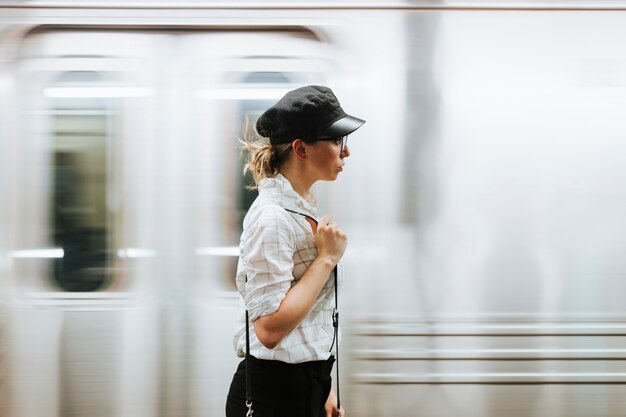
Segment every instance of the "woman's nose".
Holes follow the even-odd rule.
[[[342,157],[344,158],[350,156],[350,151],[348,145],[346,144],[343,150]]]

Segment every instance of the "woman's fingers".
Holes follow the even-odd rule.
[[[338,227],[337,223],[332,221],[328,215],[323,215],[319,221],[315,238],[316,243],[318,250],[318,254],[331,256],[334,262],[338,262],[345,251],[347,243],[347,237]]]
[[[330,220],[330,216],[326,214],[320,218],[318,225],[318,227],[326,227],[328,224]]]

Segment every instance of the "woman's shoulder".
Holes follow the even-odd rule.
[[[274,202],[268,201],[259,201],[253,204],[244,219],[244,230],[247,229],[262,227],[293,227],[290,214],[285,208]]]

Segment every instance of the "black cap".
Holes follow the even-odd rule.
[[[323,138],[335,138],[347,135],[353,132],[366,122],[363,120],[346,114],[340,106],[339,101],[330,88],[312,85],[303,87],[290,91],[274,105],[265,111],[259,118],[256,124],[257,132],[264,137],[269,137],[272,144],[279,144],[288,143],[296,139],[301,139],[305,141],[313,141]]]

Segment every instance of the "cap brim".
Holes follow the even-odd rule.
[[[323,135],[330,138],[334,138],[343,136],[348,135],[355,131],[365,123],[365,120],[360,119],[349,115],[346,116],[336,121],[324,129],[322,132]]]

